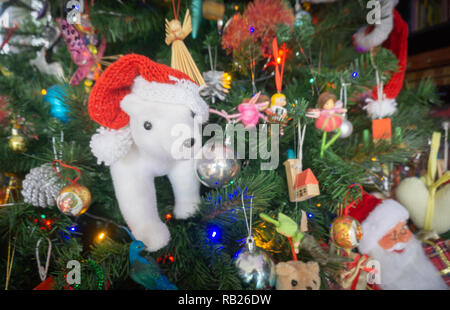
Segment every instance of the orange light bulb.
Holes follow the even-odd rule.
[[[103,240],[105,238],[105,234],[106,233],[102,232],[98,235],[98,239],[101,240]]]

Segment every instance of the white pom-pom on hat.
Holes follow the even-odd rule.
[[[128,125],[122,128],[117,130],[101,127],[97,129],[97,133],[92,136],[90,143],[91,150],[94,155],[97,159],[97,163],[101,165],[102,161],[105,165],[109,166],[113,164],[118,160],[125,156],[129,151],[132,145],[132,141],[131,130]]]
[[[396,112],[397,108],[396,109],[397,104],[395,100],[396,99],[389,99],[384,96],[382,100],[375,100],[371,98],[367,98],[366,101],[367,105],[362,109],[365,109],[370,117],[373,119],[377,119],[387,117],[392,115]]]

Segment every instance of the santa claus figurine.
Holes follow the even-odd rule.
[[[390,199],[384,200],[379,199],[374,196],[364,193],[360,203],[354,208],[348,214],[360,222],[363,230],[363,236],[358,247],[360,254],[366,254],[379,263],[379,280],[377,284],[379,288],[387,290],[439,290],[448,288],[440,273],[425,254],[421,243],[412,233],[406,225],[409,215],[408,210],[394,200]]]

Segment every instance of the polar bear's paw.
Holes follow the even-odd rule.
[[[144,226],[136,232],[135,237],[143,242],[147,248],[147,251],[154,252],[164,247],[169,243],[170,239],[170,233],[168,229],[167,225],[161,222],[152,222],[154,223],[149,223]]]
[[[190,217],[196,213],[198,209],[198,205],[200,201],[194,200],[196,201],[189,201],[191,202],[185,201],[176,203],[175,207],[174,208],[174,214],[177,219],[186,219]]]

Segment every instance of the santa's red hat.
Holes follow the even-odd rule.
[[[361,28],[353,37],[353,42],[356,46],[358,51],[363,52],[369,51],[370,49],[380,45],[385,48],[391,50],[398,59],[398,71],[393,73],[390,79],[382,89],[386,98],[392,99],[396,98],[402,88],[404,79],[407,62],[408,25],[403,19],[397,10],[393,9],[398,1],[387,1],[383,10],[392,10],[392,12],[382,20],[380,25],[368,25]],[[372,98],[378,99],[378,95],[376,85],[372,92]]]
[[[91,92],[89,99],[89,114],[91,118],[102,126],[112,129],[119,129],[125,126],[129,123],[129,116],[121,109],[120,104],[126,95],[132,93],[141,97],[144,101],[149,100],[171,104],[176,104],[187,105],[204,123],[208,118],[208,106],[200,96],[198,92],[199,86],[192,81],[186,74],[162,64],[157,63],[144,56],[135,54],[129,54],[122,57],[106,69],[96,82]]]
[[[391,50],[398,59],[398,71],[393,73],[390,79],[383,88],[386,98],[396,98],[402,89],[406,70],[408,49],[407,45],[408,41],[408,24],[403,19],[396,9],[394,12],[393,20],[394,26],[389,36],[382,46],[387,49]],[[376,87],[371,94],[374,99],[378,98]]]
[[[379,240],[400,222],[405,222],[408,220],[409,216],[408,210],[396,201],[391,199],[383,200],[379,199],[374,196],[364,192],[360,201],[355,207],[349,209],[348,215],[354,218],[360,222],[363,232],[363,236],[358,247],[359,251],[363,254],[368,254],[370,250],[377,246]]]

